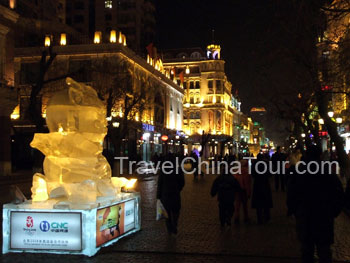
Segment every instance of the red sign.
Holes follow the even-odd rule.
[[[168,136],[166,135],[162,135],[161,138],[162,141],[167,141],[168,140]]]
[[[331,90],[332,88],[332,86],[324,85],[326,86],[322,86],[321,89],[323,91]]]
[[[329,135],[328,134],[328,132],[326,131],[319,131],[319,136],[322,137]]]

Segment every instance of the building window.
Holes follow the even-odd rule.
[[[74,23],[83,23],[84,21],[84,16],[80,15],[76,15],[75,17],[74,15]]]
[[[112,19],[112,15],[110,14],[106,14],[105,17],[106,22],[107,21],[111,21]]]
[[[212,91],[213,89],[213,80],[209,80],[208,83],[208,87],[209,91]]]
[[[216,93],[221,94],[222,93],[222,89],[221,80],[216,80]]]
[[[198,81],[195,82],[195,87],[196,89],[200,89],[200,82]]]
[[[83,10],[84,8],[84,2],[75,2],[74,4],[74,8],[77,10]]]
[[[110,0],[106,0],[105,3],[105,8],[110,8],[111,10],[112,6],[112,2],[114,1]]]
[[[190,81],[190,89],[194,89],[194,82],[192,81]]]

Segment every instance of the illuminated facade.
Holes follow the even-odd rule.
[[[344,140],[344,148],[346,152],[350,152],[350,102],[349,95],[350,91],[349,58],[349,34],[350,16],[349,12],[333,12],[332,9],[337,10],[349,10],[349,2],[341,0],[329,1],[327,8],[324,12],[327,24],[325,25],[324,31],[320,30],[318,37],[318,49],[320,61],[322,66],[319,73],[319,79],[321,83],[323,91],[331,93],[328,108],[328,116],[338,125],[338,133]],[[327,134],[321,136],[323,150],[332,147],[322,119],[319,119],[321,134]]]
[[[128,118],[130,123],[128,134],[124,141],[129,141],[126,152],[121,154],[135,155],[139,154],[143,159],[148,161],[155,152],[162,154],[176,146],[176,134],[182,132],[183,106],[183,89],[168,78],[159,70],[137,55],[133,51],[121,44],[117,43],[101,44],[54,46],[53,50],[57,55],[47,74],[47,79],[54,79],[68,74],[75,80],[89,85],[96,89],[102,96],[106,95],[108,90],[111,86],[126,85],[125,88],[131,91],[124,96],[115,96],[111,116],[105,116],[109,119],[114,118],[113,127],[118,128],[117,123],[122,121],[125,110],[125,99],[131,102],[134,97],[139,96],[139,102],[132,110]],[[15,65],[15,77],[16,85],[20,90],[21,95],[19,109],[19,122],[26,120],[24,106],[28,101],[28,84],[32,84],[38,74],[37,67],[43,48],[23,48],[16,50]],[[63,88],[62,80],[47,83],[41,96],[42,104],[42,114],[45,118],[46,103],[51,95],[52,91]],[[168,136],[169,140],[165,143],[161,139],[162,134]],[[121,93],[124,86],[118,86]]]
[[[111,30],[115,29],[123,32],[128,40],[128,46],[137,53],[145,53],[145,47],[150,43],[154,41],[155,35],[155,7],[153,1],[145,0],[102,0],[98,1],[86,0],[70,0],[66,2],[66,23],[74,28],[78,31],[92,38],[95,31],[101,31],[103,40],[108,40]]]
[[[205,53],[200,49],[172,50],[164,51],[164,67],[170,74],[172,79],[184,88],[184,98],[183,102],[184,108],[184,115],[183,124],[185,133],[189,135],[194,146],[200,143],[200,137],[203,133],[212,135],[214,144],[206,150],[206,155],[211,154],[222,154],[227,153],[234,134],[234,116],[240,113],[240,103],[231,93],[232,84],[228,80],[226,76],[224,67],[225,61],[221,59],[220,52],[221,50],[219,45],[209,45]]]

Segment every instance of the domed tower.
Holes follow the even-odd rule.
[[[220,60],[220,53],[221,49],[220,45],[219,45],[212,44],[207,46],[207,58],[209,59]]]

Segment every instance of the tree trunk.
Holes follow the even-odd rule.
[[[329,134],[331,139],[334,143],[336,148],[341,174],[343,176],[348,180],[350,179],[350,161],[344,149],[343,142],[342,138],[339,136],[336,123],[332,121],[330,117],[329,118],[327,110],[328,108],[328,98],[329,94],[325,94],[320,91],[319,90],[316,94],[319,112],[320,115],[324,121],[325,124],[327,128],[328,134]]]

